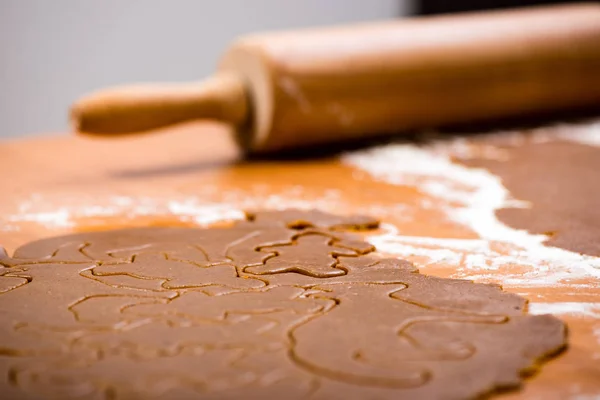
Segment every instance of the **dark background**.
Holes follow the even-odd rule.
[[[415,9],[415,14],[420,15],[440,14],[447,13],[469,11],[508,8],[532,5],[554,4],[561,3],[574,3],[578,1],[536,0],[528,0],[524,1],[520,0],[418,0]]]

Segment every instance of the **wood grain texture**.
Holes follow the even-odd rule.
[[[600,5],[580,4],[385,21],[347,26],[277,32],[243,36],[226,49],[218,68],[219,74],[229,74],[227,80],[218,75],[202,84],[179,85],[174,87],[122,88],[93,94],[75,104],[73,116],[81,130],[100,133],[115,133],[145,130],[196,118],[219,120],[230,123],[243,150],[256,153],[273,152],[317,144],[321,145],[380,135],[399,134],[412,129],[425,129],[464,123],[576,110],[600,106]]]

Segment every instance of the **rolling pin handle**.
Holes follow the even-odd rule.
[[[230,73],[219,73],[198,83],[162,84],[146,84],[118,87],[97,92],[78,100],[71,109],[71,121],[75,131],[90,134],[124,134],[150,130],[192,120],[203,119],[219,120],[237,126],[244,124],[249,117],[249,109],[245,83],[237,76]]]

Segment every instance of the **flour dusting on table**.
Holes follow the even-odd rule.
[[[356,184],[360,184],[360,175],[367,175],[380,182],[417,189],[422,195],[418,207],[424,210],[441,211],[447,220],[474,233],[479,238],[452,238],[419,236],[386,222],[378,233],[368,238],[381,252],[410,260],[427,273],[427,268],[446,268],[452,271],[452,277],[500,283],[508,287],[528,288],[561,287],[592,289],[600,277],[600,258],[584,255],[543,244],[547,237],[512,228],[499,221],[495,214],[497,209],[509,207],[531,207],[525,202],[513,198],[497,176],[484,169],[467,167],[454,162],[454,158],[483,158],[506,160],[507,154],[499,147],[464,137],[442,141],[436,141],[420,146],[413,144],[391,144],[345,154],[341,161],[356,170]],[[418,221],[414,205],[407,204],[401,199],[393,204],[374,201],[358,205],[349,203],[341,186],[309,194],[304,186],[291,185],[276,189],[266,184],[255,184],[249,188],[219,193],[215,187],[201,185],[186,192],[163,192],[145,196],[123,193],[102,195],[81,193],[66,194],[59,191],[32,195],[18,201],[11,214],[0,216],[0,231],[17,233],[27,224],[36,224],[51,230],[67,231],[77,226],[80,219],[110,217],[133,219],[140,217],[169,216],[201,226],[243,218],[243,209],[315,208],[335,213],[351,212],[379,216],[385,221],[392,215],[395,221]],[[590,145],[600,145],[600,121],[581,125],[568,125],[539,129],[526,136],[518,132],[502,132],[502,136],[517,145],[524,140],[541,142],[559,139]],[[584,315],[599,319],[598,303],[564,302],[557,303],[533,303],[531,311]]]
[[[381,251],[411,260],[421,267],[446,265],[456,270],[455,277],[498,282],[505,286],[526,287],[554,287],[561,286],[593,288],[594,284],[577,283],[588,278],[600,278],[600,258],[580,254],[543,244],[547,237],[512,228],[499,221],[495,213],[498,209],[531,206],[525,202],[513,198],[497,176],[484,169],[467,167],[453,162],[453,158],[485,157],[502,160],[506,157],[501,148],[488,145],[472,145],[468,139],[458,138],[449,140],[431,142],[420,146],[413,144],[390,144],[347,154],[341,159],[347,164],[369,174],[375,179],[395,185],[416,187],[420,191],[436,201],[436,206],[444,211],[448,218],[476,232],[480,239],[435,238],[405,235],[392,225],[384,225],[382,234],[368,238]],[[572,125],[540,129],[527,136],[527,140],[548,141],[560,138],[590,145],[600,145],[600,122],[586,125]],[[600,319],[598,303],[563,302],[552,305],[533,304],[533,311],[546,310],[557,313],[573,313]],[[526,139],[521,132],[507,133],[513,142]]]
[[[96,196],[87,196],[83,195],[71,196],[60,194],[55,196],[34,194],[19,203],[17,212],[0,217],[0,231],[19,231],[19,223],[28,222],[38,224],[50,229],[74,228],[79,220],[87,218],[118,217],[125,219],[133,219],[146,216],[170,216],[202,226],[210,225],[216,222],[244,219],[243,209],[279,209],[292,208],[307,209],[316,208],[333,212],[338,209],[342,194],[337,190],[328,190],[319,196],[307,196],[302,189],[296,186],[291,186],[276,194],[267,193],[269,188],[258,184],[251,192],[230,190],[214,198],[214,196],[180,195],[128,196],[124,195]]]

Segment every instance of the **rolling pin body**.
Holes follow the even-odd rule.
[[[246,36],[233,43],[222,59],[219,67],[220,75],[239,80],[228,99],[229,107],[246,112],[246,118],[237,117],[234,123],[241,146],[249,152],[267,152],[420,128],[525,115],[535,113],[600,105],[600,4],[572,5],[420,18],[335,28],[306,30]]]

